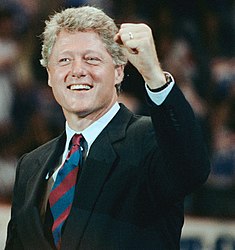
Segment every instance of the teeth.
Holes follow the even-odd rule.
[[[91,88],[92,87],[88,85],[78,84],[74,84],[76,85],[71,85],[70,88],[72,90],[90,90]]]

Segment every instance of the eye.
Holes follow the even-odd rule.
[[[61,66],[65,66],[71,63],[72,59],[68,58],[61,58],[60,60],[59,58],[58,64]]]
[[[85,61],[89,64],[94,65],[98,65],[101,61],[102,60],[98,57],[92,56],[87,56],[86,58],[85,56]]]

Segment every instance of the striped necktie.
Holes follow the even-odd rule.
[[[58,250],[60,249],[61,239],[61,232],[63,225],[69,214],[71,209],[74,196],[75,186],[77,178],[78,170],[79,169],[78,165],[81,164],[82,156],[80,144],[82,138],[83,138],[81,134],[75,134],[72,139],[72,146],[64,163],[57,175],[56,180],[52,188],[51,192],[49,196],[49,202],[52,215],[54,220],[52,228],[52,232],[55,244]]]

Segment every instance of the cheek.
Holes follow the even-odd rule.
[[[52,91],[56,99],[58,99],[65,94],[65,90],[66,86],[64,83],[64,76],[58,71],[59,72],[54,71],[53,74],[50,75],[49,80],[49,85],[52,89]]]
[[[53,68],[48,72],[49,78],[51,85],[57,85],[64,82],[65,81],[68,70],[62,67],[61,68],[55,69]]]
[[[106,85],[107,88],[113,88],[111,87],[115,86],[115,72],[113,68],[107,68],[104,70],[98,70],[92,75],[93,79],[95,82],[99,82],[103,84],[101,85]]]

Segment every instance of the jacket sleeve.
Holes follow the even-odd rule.
[[[153,184],[156,188],[166,200],[177,200],[182,198],[186,195],[190,193],[196,188],[207,180],[210,170],[210,164],[206,148],[203,140],[201,131],[191,107],[180,90],[175,84],[165,101],[159,106],[155,105],[149,98],[150,111],[153,124],[158,145],[158,150],[159,154],[154,155],[150,165],[151,176],[155,176],[152,180]]]

